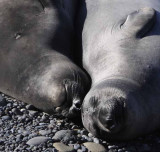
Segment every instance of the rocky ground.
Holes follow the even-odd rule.
[[[45,113],[37,110],[34,106],[25,104],[25,103],[17,101],[5,95],[0,93],[0,152],[33,152],[31,151],[39,152],[55,152],[59,151],[66,152],[64,151],[73,152],[75,151],[80,152],[86,152],[90,151],[95,152],[152,152],[160,152],[160,133],[156,133],[148,136],[131,141],[127,142],[107,142],[92,136],[92,134],[87,132],[83,127],[83,126],[65,118],[62,118]]]

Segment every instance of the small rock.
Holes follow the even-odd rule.
[[[14,109],[13,107],[12,112],[17,115],[22,115],[22,113],[19,109],[15,108]]]
[[[87,139],[88,142],[93,142],[93,139],[89,137]],[[99,140],[95,140],[95,143],[100,143],[98,141],[100,140],[98,139]]]
[[[56,125],[50,124],[48,126],[49,129],[53,129],[55,126]]]
[[[86,146],[85,148],[82,144],[81,147],[82,152],[86,152],[87,151]]]
[[[79,144],[75,144],[74,147],[75,151],[76,150],[80,149],[81,146]]]
[[[23,108],[19,110],[22,112],[22,113],[26,111],[27,110]]]
[[[50,124],[55,125],[55,121],[54,120],[50,120]]]
[[[74,150],[74,148],[70,146],[68,146],[62,143],[54,143],[53,146],[60,152],[73,152]]]
[[[84,144],[84,145],[89,151],[94,152],[106,152],[107,151],[103,145],[91,142],[87,142],[85,143]]]
[[[73,129],[78,129],[78,126],[74,125],[70,128]]]
[[[4,141],[2,140],[0,140],[0,145],[3,145],[4,143]]]
[[[50,138],[42,136],[37,136],[39,137],[35,137],[31,139],[26,143],[31,146],[31,145],[34,146],[45,143],[46,142],[49,140],[50,140]]]
[[[33,110],[29,110],[29,115],[31,116],[35,116],[38,112]]]
[[[25,131],[21,134],[23,134],[23,136],[26,136],[32,133],[29,131]]]
[[[68,142],[72,140],[75,140],[75,132],[71,130],[61,130],[57,132],[52,139],[56,141],[60,141],[63,140],[63,142]]]
[[[47,135],[51,133],[51,130],[40,130],[39,133],[40,134],[43,136]]]
[[[40,126],[47,126],[49,124],[45,123],[39,123]]]
[[[57,126],[61,126],[63,124],[59,122],[58,124],[57,122]]]
[[[18,142],[22,140],[23,139],[23,135],[19,134],[21,135],[17,135],[16,138],[16,142]]]
[[[118,149],[118,146],[114,145],[110,145],[109,144],[108,149]]]
[[[2,107],[7,105],[7,102],[5,98],[3,98],[0,94],[0,106],[2,106]]]
[[[60,113],[62,110],[62,108],[60,107],[58,107],[54,110],[58,113]]]
[[[86,130],[82,130],[81,133],[83,135],[88,135],[88,132]]]
[[[95,143],[99,144],[99,139],[98,138],[94,138],[93,141]]]
[[[28,104],[30,105],[26,105],[26,109],[31,110],[37,110],[37,108],[36,108],[32,105]]]
[[[94,136],[90,133],[88,133],[88,137],[92,137]]]
[[[126,152],[122,149],[118,149],[118,152]]]
[[[10,103],[8,103],[7,106],[10,107],[13,105]]]
[[[117,152],[117,150],[115,149],[109,149],[109,151],[107,152]],[[129,151],[124,151],[127,152],[131,152]]]
[[[3,121],[7,120],[11,120],[11,117],[9,116],[2,116],[2,120],[5,120]]]

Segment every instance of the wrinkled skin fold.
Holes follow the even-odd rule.
[[[132,139],[138,136],[150,133],[160,127],[160,115],[159,111],[160,107],[160,0],[112,0],[98,0],[100,1],[92,0],[84,0],[81,6],[81,12],[84,16],[86,10],[86,18],[82,18],[85,20],[83,27],[82,37],[83,51],[83,66],[90,75],[92,79],[92,86],[85,98],[82,107],[82,120],[85,127],[89,131],[94,135],[109,140],[125,140]]]
[[[80,112],[80,106],[84,96],[89,86],[89,80],[85,73],[73,63],[73,52],[77,50],[74,49],[74,23],[77,6],[76,2],[72,0],[12,0],[14,1],[6,0],[1,0],[0,3],[0,69],[1,72],[0,77],[0,91],[25,102],[29,103],[42,110],[49,113],[54,113],[56,112],[67,117],[76,117]]]

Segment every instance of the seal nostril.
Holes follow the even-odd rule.
[[[81,107],[81,103],[80,100],[77,100],[73,102],[76,107],[76,108],[80,108]]]
[[[124,122],[124,103],[122,99],[120,98],[113,98],[109,100],[106,101],[108,102],[105,102],[106,106],[104,107],[103,105],[100,109],[98,115],[99,125],[101,128],[102,129],[110,133],[115,133],[120,131],[123,126]]]
[[[110,119],[106,119],[106,123],[105,121],[106,127],[109,131],[110,130],[114,129],[116,126],[114,120]]]

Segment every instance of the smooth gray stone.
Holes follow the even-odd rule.
[[[11,117],[9,116],[2,116],[2,120],[11,120]]]
[[[59,141],[64,140],[62,141],[67,142],[75,139],[75,131],[69,130],[61,130],[57,132],[52,139],[56,141]]]
[[[90,151],[93,152],[107,152],[106,148],[103,146],[103,145],[91,142],[87,142],[85,143],[82,144]]]
[[[39,133],[40,134],[44,136],[50,134],[51,132],[51,130],[40,130]]]
[[[53,146],[60,152],[73,152],[74,150],[74,148],[70,146],[68,146],[62,143],[54,143]]]
[[[31,145],[34,146],[47,142],[49,139],[50,141],[50,138],[42,136],[37,136],[39,137],[35,137],[31,139],[26,143],[31,146]]]

